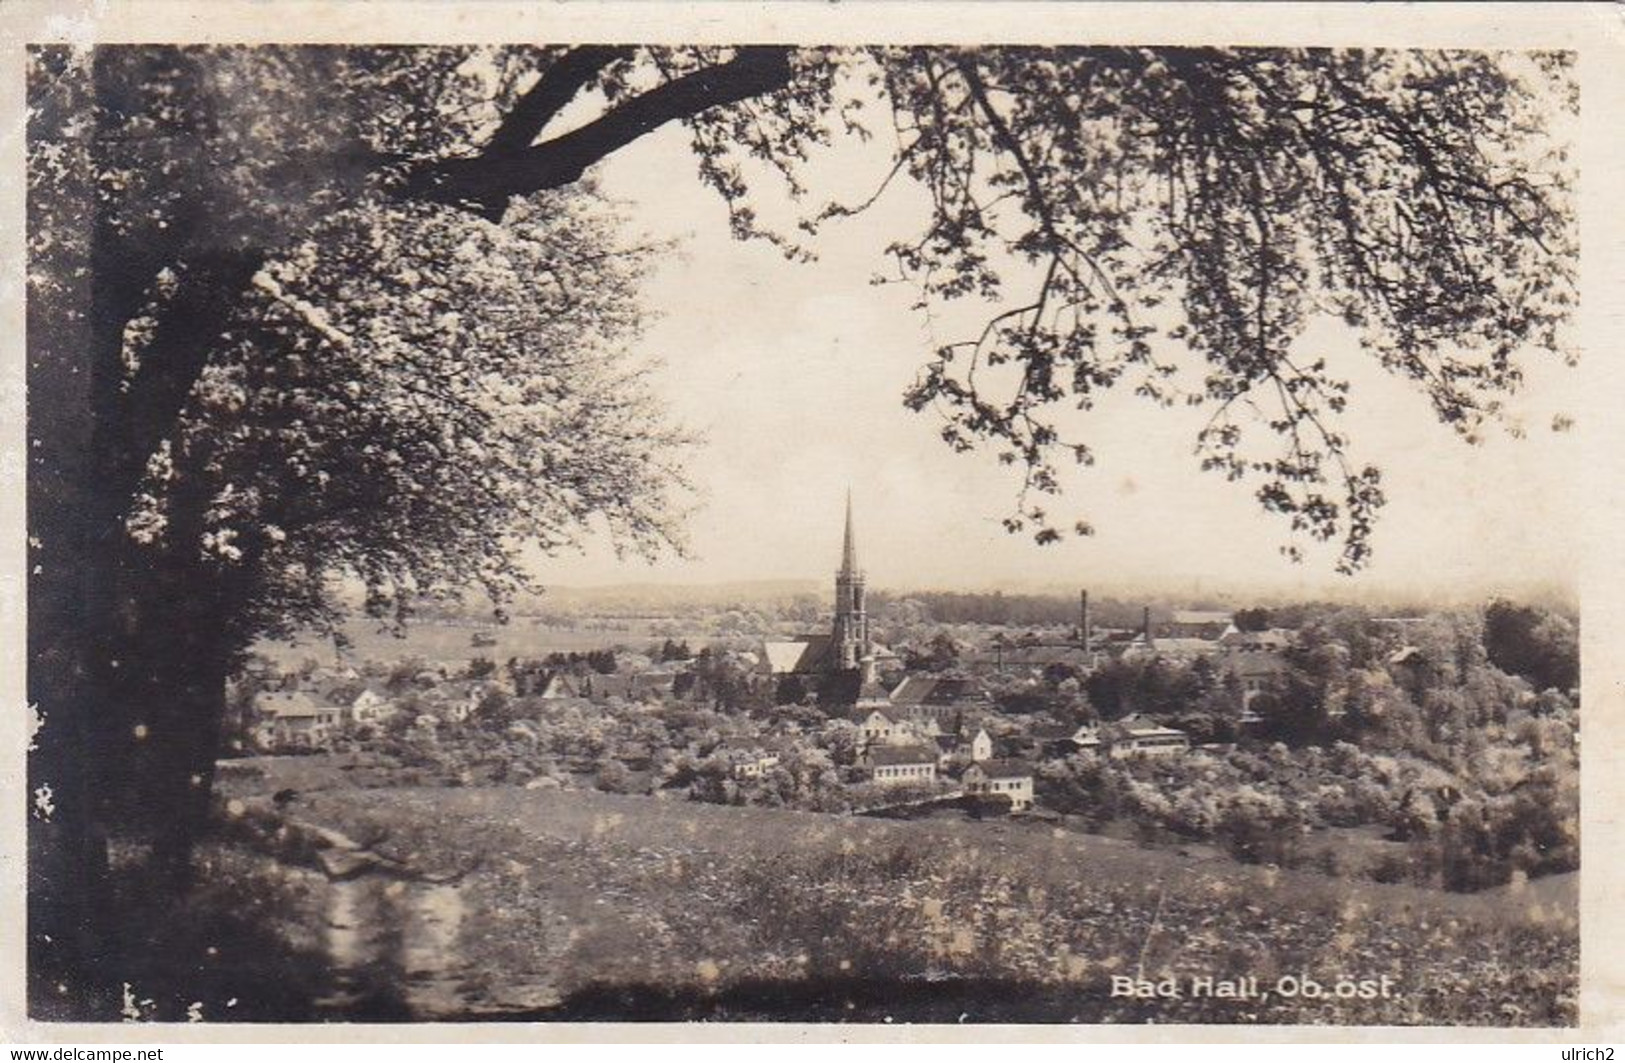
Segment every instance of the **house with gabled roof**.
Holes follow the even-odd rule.
[[[342,721],[344,709],[335,705],[319,705],[308,695],[300,691],[265,691],[254,696],[253,707],[258,723],[254,732],[257,743],[266,748],[295,749],[316,749],[325,745]]]
[[[781,762],[781,749],[779,743],[770,739],[754,738],[728,738],[717,749],[728,761],[732,775],[737,779],[747,779],[758,778]]]
[[[1141,635],[1123,650],[1123,659],[1130,660],[1160,658],[1168,661],[1189,662],[1205,656],[1213,656],[1221,652],[1218,641],[1196,637],[1157,637],[1148,640]]]
[[[1053,724],[1042,723],[1029,725],[1024,731],[1032,747],[1038,754],[1048,757],[1063,757],[1076,751],[1075,736],[1078,728],[1074,725],[1058,723]]]
[[[358,725],[374,724],[392,715],[397,711],[394,703],[371,688],[364,688],[349,704],[345,712],[348,719]]]
[[[932,718],[945,726],[958,717],[974,716],[989,709],[992,703],[983,684],[974,677],[912,674],[904,677],[891,691],[889,699],[894,712],[908,718],[919,719]]]
[[[1169,620],[1161,626],[1162,632],[1159,638],[1191,638],[1213,641],[1220,639],[1225,635],[1236,631],[1231,613],[1227,611],[1176,609]]]
[[[993,754],[993,740],[985,729],[979,727],[974,735],[956,734],[939,734],[932,736],[938,752],[939,769],[945,769],[955,762],[965,763],[991,759]]]
[[[1138,755],[1153,756],[1177,755],[1188,751],[1190,744],[1189,737],[1185,732],[1164,726],[1148,717],[1135,714],[1120,719],[1110,726],[1107,732],[1109,740],[1109,755],[1118,758]]]
[[[1071,741],[1076,751],[1094,753],[1099,751],[1103,745],[1100,732],[1100,726],[1095,723],[1086,723],[1078,726],[1071,737]]]
[[[1034,802],[1033,777],[1032,767],[1026,762],[1014,759],[989,759],[976,762],[966,769],[961,778],[966,794],[981,796],[1002,796],[1010,798],[1012,812],[1032,809]]]

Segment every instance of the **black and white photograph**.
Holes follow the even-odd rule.
[[[1060,29],[1010,17],[979,41],[934,23],[978,5],[904,5],[915,17],[853,40],[850,4],[793,33],[766,16],[727,33],[623,19],[532,34],[410,3],[355,5],[393,18],[373,29],[338,10],[328,38],[266,3],[243,35],[143,26],[135,3],[116,34],[65,18],[21,43],[20,324],[7,397],[20,422],[14,498],[27,531],[16,644],[26,643],[25,1013],[32,1023],[374,1024],[729,1023],[1572,1029],[1581,1025],[1581,796],[1582,628],[1593,620],[1586,433],[1610,412],[1590,365],[1617,356],[1581,328],[1582,12],[1565,7],[1572,31],[1477,47],[1215,32],[1092,30],[1091,4],[1052,4]],[[1609,738],[1592,723],[1586,773]]]

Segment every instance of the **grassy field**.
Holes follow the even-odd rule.
[[[1563,1025],[1575,1022],[1577,925],[1564,891],[1549,888],[1459,895],[1257,868],[1017,822],[884,821],[588,793],[485,789],[323,789],[319,778],[289,759],[237,793],[299,783],[306,787],[286,812],[299,821],[381,840],[375,849],[433,874],[477,866],[459,887],[466,912],[445,963],[468,1001],[500,1001],[506,984],[548,982],[556,1002],[519,1018],[975,1021],[1204,1022]],[[1393,979],[1387,999],[1132,999],[1111,996],[1113,975],[1165,979],[1258,977],[1266,989],[1286,975],[1331,986],[1343,979]]]

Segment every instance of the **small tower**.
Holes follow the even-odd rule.
[[[848,671],[858,669],[870,655],[870,648],[865,599],[865,578],[858,564],[853,527],[850,489],[847,494],[842,565],[836,576],[836,595],[833,637],[836,668]]]

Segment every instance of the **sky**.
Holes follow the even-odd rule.
[[[937,436],[940,418],[904,409],[900,398],[940,340],[963,338],[964,327],[911,310],[912,289],[869,282],[887,264],[882,249],[920,217],[919,195],[900,183],[869,212],[828,226],[814,244],[816,263],[792,263],[767,244],[730,239],[722,202],[699,183],[679,132],[665,129],[620,152],[599,168],[603,189],[626,204],[629,231],[677,240],[680,249],[649,282],[646,299],[656,318],[642,351],[661,360],[657,389],[676,420],[704,436],[685,464],[699,491],[687,521],[688,557],[620,561],[600,538],[574,553],[537,562],[537,575],[550,584],[697,583],[830,578],[839,560],[843,500],[851,490],[862,562],[872,585],[897,589],[1154,588],[1194,594],[1250,589],[1272,593],[1421,593],[1462,596],[1541,585],[1572,587],[1578,509],[1576,436],[1551,430],[1554,414],[1575,412],[1579,375],[1550,356],[1530,360],[1526,387],[1509,405],[1528,430],[1521,440],[1493,431],[1479,446],[1468,446],[1435,420],[1423,395],[1360,357],[1353,334],[1332,321],[1311,324],[1299,348],[1328,356],[1353,384],[1345,426],[1357,458],[1380,466],[1389,503],[1379,514],[1373,563],[1353,579],[1335,574],[1335,550],[1298,539],[1309,559],[1294,565],[1279,554],[1289,535],[1284,522],[1261,511],[1247,487],[1201,471],[1192,449],[1203,411],[1161,410],[1127,394],[1105,402],[1074,425],[1098,455],[1094,468],[1067,471],[1064,496],[1047,502],[1064,527],[1083,517],[1097,533],[1044,547],[1002,530],[1020,484],[989,453],[953,454]],[[889,162],[884,134],[871,147],[840,146],[814,167],[812,185],[824,196],[861,200],[879,184]]]

